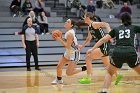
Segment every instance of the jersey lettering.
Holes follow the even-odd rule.
[[[119,33],[119,39],[126,38],[130,38],[130,29],[125,29],[127,30],[120,30]]]

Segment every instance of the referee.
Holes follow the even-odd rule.
[[[38,61],[38,50],[37,49],[39,45],[38,32],[37,28],[35,28],[37,27],[32,25],[33,23],[31,18],[28,18],[27,21],[27,25],[24,26],[21,33],[22,37],[22,42],[24,49],[25,47],[26,53],[26,57],[27,71],[31,71],[30,64],[31,52],[34,58],[35,66],[35,70],[42,70],[39,68]]]

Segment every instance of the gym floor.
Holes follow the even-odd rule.
[[[82,72],[72,76],[66,76],[65,71],[65,67],[63,71],[63,76],[64,84],[52,85],[51,84],[51,83],[56,76],[56,67],[41,67],[42,70],[40,71],[36,71],[35,72],[34,67],[32,67],[32,71],[28,71],[27,73],[26,68],[0,68],[0,93],[98,93],[98,92],[102,87],[104,78],[106,71],[103,67],[93,67],[93,82],[90,84],[81,84],[78,82],[78,78],[79,79],[86,76],[86,72]],[[140,93],[140,78],[138,74],[136,73],[131,69],[126,66],[127,67],[123,67],[123,68],[120,72],[124,77],[122,81],[118,84],[120,85],[114,85],[114,81],[112,81],[112,84],[109,90],[109,93]],[[115,77],[112,78],[115,79]]]

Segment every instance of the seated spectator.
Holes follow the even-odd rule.
[[[38,16],[39,13],[43,11],[45,11],[45,5],[43,1],[41,0],[36,0],[35,2],[35,6],[34,10],[37,16]]]
[[[124,2],[124,6],[120,9],[120,11],[119,15],[123,13],[124,12],[129,12],[127,13],[132,14],[132,10],[131,9],[128,5],[127,2]]]
[[[20,15],[21,11],[21,6],[20,8],[21,4],[21,0],[13,0],[10,6],[10,10],[13,15],[13,17],[15,17],[19,15]]]
[[[40,27],[41,33],[44,34],[48,33],[48,20],[46,15],[45,17],[45,12],[44,11],[40,13],[38,17],[38,19]]]
[[[96,7],[98,8],[102,8],[103,4],[103,1],[101,0],[97,0],[96,3]]]
[[[112,0],[101,0],[103,1],[103,5],[106,7],[111,8],[109,9],[115,8],[115,5]]]
[[[121,0],[112,0],[115,4],[119,4],[119,1]]]
[[[77,17],[81,19],[83,19],[84,13],[85,15],[86,6],[82,5],[83,4],[79,1],[81,0],[73,0],[72,4],[71,5],[72,8],[76,8],[77,10],[76,14],[77,12]]]
[[[23,24],[23,28],[27,23],[27,19],[30,18],[32,18],[33,24],[34,25],[36,26],[40,24],[39,23],[37,18],[34,12],[35,11],[30,11],[28,16],[25,20]]]
[[[79,9],[79,7],[81,4],[80,0],[73,0],[72,5],[70,5],[74,8],[75,8]]]
[[[39,32],[38,32],[40,35],[40,28],[38,20],[35,15],[34,11],[30,11],[28,16],[23,23],[22,28],[26,25],[27,25],[27,19],[30,18],[31,18],[34,26],[36,26]],[[22,33],[20,32],[15,32],[15,35],[20,35]]]
[[[28,15],[28,14],[32,9],[32,2],[31,4],[30,0],[25,0],[22,6],[22,10],[24,13],[24,15]]]
[[[91,0],[89,1],[89,5],[87,7],[87,12],[90,12],[94,14],[92,15],[95,15],[95,11],[96,11],[94,4],[93,6],[93,1]]]

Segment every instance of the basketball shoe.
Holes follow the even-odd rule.
[[[50,83],[54,85],[57,84],[63,84],[63,80],[61,80],[63,79],[59,80],[56,78]]]

